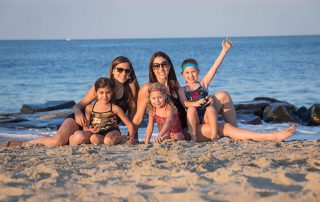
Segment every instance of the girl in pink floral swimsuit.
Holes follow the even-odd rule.
[[[184,135],[177,109],[176,109],[167,96],[167,90],[165,86],[159,83],[153,83],[149,89],[149,101],[150,99],[149,108],[149,119],[146,134],[145,140],[145,144],[149,144],[152,133],[153,133],[154,121],[157,123],[158,129],[158,135],[155,139],[155,142],[160,143],[167,139],[170,141],[175,141],[184,140]]]

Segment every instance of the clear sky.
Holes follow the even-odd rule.
[[[253,36],[284,35],[320,35],[320,0],[202,0],[126,0],[0,0],[0,39],[59,39],[70,38],[74,39],[119,38],[151,38],[184,37]]]

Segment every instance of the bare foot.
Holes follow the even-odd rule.
[[[274,141],[278,141],[281,142],[293,135],[294,131],[295,133],[296,128],[296,124],[292,124],[291,126],[286,129],[279,131],[275,132],[275,134],[272,140]]]
[[[5,146],[8,147],[19,146],[23,144],[25,142],[21,141],[16,141],[13,140],[5,142]]]

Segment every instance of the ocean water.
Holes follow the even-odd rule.
[[[41,103],[54,100],[70,100],[79,101],[96,79],[102,76],[107,76],[112,59],[120,55],[127,56],[133,63],[140,85],[148,81],[148,65],[151,55],[155,52],[161,50],[168,54],[172,60],[180,83],[185,84],[180,73],[180,65],[183,60],[190,57],[197,59],[200,69],[200,78],[202,78],[211,66],[221,50],[221,42],[223,38],[185,38],[183,39],[137,39],[115,40],[74,40],[68,41],[62,40],[0,41],[0,113],[18,112],[23,104]],[[222,90],[228,91],[231,95],[234,102],[247,101],[259,96],[266,96],[287,101],[299,107],[304,106],[309,107],[315,103],[320,102],[320,36],[292,36],[288,37],[233,37],[233,47],[229,52],[210,86],[210,93]],[[0,138],[4,139],[13,138],[33,138],[39,135],[51,135],[55,131],[47,130],[16,130],[4,128],[0,128]],[[299,126],[296,135],[290,139],[320,139],[320,127],[313,127]],[[281,129],[287,126],[287,124],[271,124],[265,123],[260,126],[240,125],[245,128],[262,131]]]

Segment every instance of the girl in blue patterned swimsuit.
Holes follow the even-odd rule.
[[[214,106],[210,105],[208,101],[208,87],[222,62],[225,56],[232,45],[232,39],[227,39],[222,41],[222,49],[218,57],[213,65],[208,72],[200,82],[198,81],[199,71],[198,62],[194,59],[187,59],[183,61],[181,68],[181,73],[186,81],[186,85],[179,88],[179,97],[182,104],[188,109],[187,114],[188,126],[189,132],[193,141],[196,142],[197,138],[196,132],[197,128],[207,124],[210,126],[211,132],[211,140],[215,140],[217,137],[217,114]],[[196,114],[196,116],[193,115]]]

